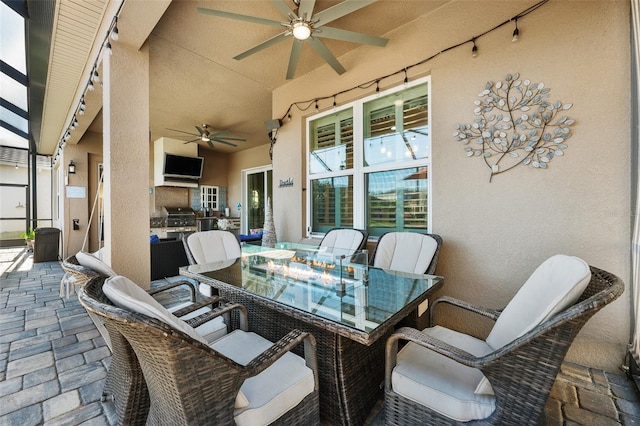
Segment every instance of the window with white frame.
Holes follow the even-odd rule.
[[[350,227],[366,229],[372,237],[390,231],[428,231],[430,227],[430,187],[429,170],[431,165],[430,110],[430,77],[425,77],[406,87],[402,86],[381,92],[379,96],[368,97],[343,106],[339,109],[312,116],[307,121],[308,218],[309,230],[311,234],[324,233],[333,227]]]

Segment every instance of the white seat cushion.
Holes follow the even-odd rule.
[[[376,247],[373,266],[381,268],[404,272],[413,273],[424,274],[429,266],[437,249],[437,241],[430,236],[413,232],[390,232],[381,237]]]
[[[222,317],[217,317],[195,328],[195,331],[204,338],[209,344],[227,334],[227,326]],[[183,321],[196,317],[208,312],[212,309],[208,307],[204,307],[178,318]],[[167,310],[172,313],[178,310],[191,305],[193,302],[186,302],[170,308]]]
[[[76,258],[79,264],[96,272],[102,275],[107,277],[111,277],[117,275],[115,271],[108,265],[100,259],[92,254],[85,252],[81,251],[76,254]]]
[[[495,396],[475,393],[476,388],[484,376],[480,370],[465,366],[435,352],[410,342],[398,354],[397,363],[392,373],[392,387],[395,392],[413,401],[421,404],[443,415],[462,422],[489,417],[495,408]],[[477,356],[483,356],[494,351],[491,347],[480,339],[439,326],[423,329],[424,333]]]
[[[246,380],[241,387],[241,391],[246,397],[249,405],[239,408],[237,399],[234,413],[235,421],[238,426],[249,426],[270,424],[297,405],[308,395],[313,392],[315,383],[312,370],[306,366],[304,359],[290,352],[281,357],[273,364],[261,373]],[[254,333],[236,330],[211,344],[210,347],[240,364],[245,365],[258,355],[273,345],[270,341]]]
[[[499,317],[486,340],[492,348],[499,349],[565,309],[577,301],[590,281],[591,275],[588,264],[580,258],[563,255],[555,255],[543,262],[533,273],[508,304]]]
[[[187,244],[192,255],[197,264],[202,264],[237,258],[241,256],[241,249],[240,244],[236,236],[229,231],[213,230],[211,231],[195,232],[187,237]]]
[[[320,246],[321,250],[324,248],[327,253],[331,253],[335,255],[340,255],[351,256],[361,246],[364,236],[360,231],[352,229],[335,229],[328,232],[322,240]]]

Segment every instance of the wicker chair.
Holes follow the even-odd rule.
[[[437,264],[442,245],[442,238],[436,234],[425,234],[413,232],[387,232],[380,236],[371,256],[370,264],[375,267],[403,272],[422,274],[434,274]],[[422,328],[425,320],[419,314],[418,308],[399,323],[397,327],[404,326],[415,328]]]
[[[476,313],[496,321],[507,312],[511,303],[503,310],[484,309],[449,297],[440,298],[432,305],[431,318],[432,327],[421,331],[410,328],[399,329],[387,342],[385,384],[385,424],[392,425],[426,424],[435,425],[465,424],[474,425],[535,425],[543,415],[545,404],[562,362],[573,340],[587,320],[599,310],[622,294],[625,287],[619,278],[607,272],[585,264],[590,272],[586,277],[587,284],[575,302],[557,312],[551,312],[538,324],[513,340],[502,336],[507,342],[493,350],[489,345],[491,335],[485,341],[438,326],[433,326],[436,305],[445,303]],[[412,377],[424,374],[418,381],[429,385],[421,389],[425,395],[437,376],[446,383],[449,379],[447,371],[459,381],[445,385],[447,395],[430,396],[419,403],[407,397],[407,382],[400,365],[411,359],[422,358],[423,354],[438,371],[424,367],[421,373],[413,372]],[[483,407],[470,414],[470,418],[454,418],[443,413],[452,410],[443,408],[444,399],[449,397],[451,388],[466,387],[465,404],[476,403]],[[410,341],[398,354],[399,340]],[[513,299],[516,299],[529,282],[527,282]]]
[[[426,274],[434,274],[442,244],[442,238],[436,234],[424,234],[413,232],[387,232],[380,236],[371,256],[370,264],[375,267],[411,273]]]
[[[112,355],[102,395],[102,401],[114,401],[118,424],[137,425],[145,424],[149,408],[149,397],[147,387],[137,359],[133,350],[126,339],[119,333],[117,329],[105,323],[102,317],[87,309],[89,315],[111,351]],[[69,274],[73,274],[75,278],[74,284],[83,286],[97,277],[103,280],[116,274],[111,268],[92,254],[80,252],[67,258],[62,263],[63,269]],[[206,299],[196,302],[196,290],[191,281],[181,280],[167,283],[150,291],[149,295],[157,295],[177,287],[184,287],[189,290],[190,301],[174,306],[173,310],[174,315],[193,322],[194,318],[222,302],[218,297]],[[210,338],[212,340],[227,331],[212,323],[216,327],[208,327],[208,324],[203,324],[203,334],[217,330]],[[78,261],[78,256],[82,259],[83,265]]]
[[[257,349],[249,345],[242,347],[243,355],[252,359],[235,361],[225,355],[229,350],[225,343],[240,335],[249,341],[265,341],[255,334],[237,330],[215,343],[207,344],[182,327],[177,328],[157,319],[114,306],[103,292],[103,278],[97,278],[90,281],[79,293],[80,302],[88,309],[103,317],[107,326],[117,329],[129,341],[135,352],[148,386],[151,404],[147,424],[235,424],[241,424],[248,419],[244,416],[253,406],[243,407],[239,404],[241,389],[245,390],[244,383],[259,375],[264,379],[274,372],[268,369],[280,360],[280,367],[275,367],[282,370],[282,362],[294,357],[312,371],[312,390],[307,394],[299,394],[300,402],[271,424],[311,425],[319,423],[317,374],[315,340],[309,333],[294,330],[273,345]],[[240,305],[226,304],[197,319],[195,323],[238,309],[242,312],[241,328],[246,329],[246,310]],[[305,361],[287,351],[304,342]],[[110,282],[124,277],[113,277]],[[253,394],[245,393],[252,400]]]
[[[359,250],[365,249],[368,237],[368,232],[364,230],[345,228],[333,228],[327,232],[321,241],[319,247],[335,255],[341,255],[350,256]]]
[[[188,260],[190,265],[207,263],[239,258],[242,254],[241,247],[239,239],[234,233],[224,230],[210,230],[197,232],[184,236],[182,240]],[[199,284],[199,292],[207,296],[212,296],[212,288],[205,284]]]

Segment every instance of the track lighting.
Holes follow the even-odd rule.
[[[318,101],[316,98],[315,103],[315,111],[318,112],[319,110]]]
[[[94,67],[93,73],[91,79],[96,82],[99,82],[99,76],[98,72]]]
[[[109,41],[107,39],[107,41],[105,45],[106,50],[110,56],[111,54],[112,56],[112,47]]]
[[[380,95],[380,93],[379,80],[376,80],[376,88],[375,93],[376,91],[376,97],[379,97]]]
[[[405,68],[404,71],[404,79],[403,84],[404,88],[407,88],[409,82],[407,72],[407,68]]]
[[[71,134],[67,131],[64,136],[64,140],[66,141],[70,139],[71,138]]]
[[[517,17],[515,20],[515,28],[513,32],[512,42],[514,42],[518,41],[519,37],[519,30],[517,24]]]
[[[93,83],[90,78],[88,83],[87,88],[89,91],[93,91],[95,89]]]
[[[333,98],[333,110],[335,111],[337,107],[336,99],[336,95],[334,95]]]
[[[478,50],[477,46],[475,42],[475,38],[473,39],[472,40],[473,44],[472,51],[472,57],[475,58],[478,56]]]

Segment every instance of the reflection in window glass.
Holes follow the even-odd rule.
[[[3,2],[0,2],[0,41],[0,59],[22,73],[26,75],[26,62],[25,35],[24,18],[14,11]]]
[[[353,168],[353,114],[351,109],[347,109],[332,115],[321,118],[310,122],[310,142],[309,173],[314,174],[332,172]]]
[[[368,166],[428,158],[429,141],[428,104],[427,85],[423,84],[413,88],[391,94],[371,101],[364,104],[364,165]]]
[[[313,180],[311,184],[313,197],[312,202],[312,224],[314,232],[325,232],[334,227],[353,227],[353,180],[352,176],[341,176],[329,178]]]
[[[412,168],[371,173],[365,174],[366,196],[366,206],[368,229],[370,236],[378,236],[385,232],[396,231],[426,230],[428,223],[428,167]]]

